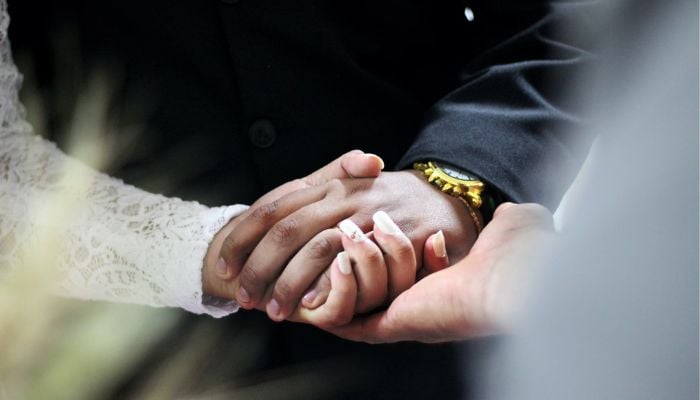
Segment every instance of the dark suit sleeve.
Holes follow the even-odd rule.
[[[447,162],[480,176],[490,187],[499,190],[505,199],[517,202],[538,202],[552,209],[556,207],[580,166],[592,141],[592,137],[582,132],[579,125],[578,107],[564,96],[565,89],[573,88],[580,75],[580,69],[593,59],[588,46],[585,20],[594,3],[578,3],[572,4],[549,4],[532,5],[531,10],[514,9],[509,17],[506,10],[501,13],[502,21],[485,21],[495,23],[507,23],[508,18],[517,19],[522,11],[539,13],[531,25],[484,52],[479,58],[462,72],[458,87],[431,107],[425,117],[417,138],[399,163],[399,169],[410,168],[413,162],[421,160],[435,160]],[[576,27],[573,35],[562,33],[562,29]]]

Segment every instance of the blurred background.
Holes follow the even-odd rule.
[[[387,360],[374,360],[364,346],[354,354],[334,354],[332,349],[318,348],[306,363],[281,365],[274,356],[283,349],[274,347],[271,335],[278,335],[261,313],[240,313],[223,322],[189,315],[179,310],[65,300],[42,292],[52,281],[44,266],[53,264],[60,239],[43,232],[43,245],[17,273],[0,279],[0,399],[215,399],[224,398],[305,399],[338,398],[336,392],[351,394],[376,382],[376,371],[392,371],[397,367]],[[75,18],[86,16],[39,14],[26,3],[10,0],[14,53],[17,64],[25,76],[22,98],[29,119],[38,134],[47,134],[65,150],[94,167],[123,178],[138,187],[216,205],[229,194],[192,183],[207,180],[209,164],[193,170],[187,158],[199,151],[200,142],[182,142],[163,134],[169,128],[153,121],[168,119],[168,115],[160,115],[149,87],[133,93],[140,85],[126,79],[129,67],[105,54],[86,58],[84,45],[94,39],[83,37]],[[548,284],[552,294],[526,327],[533,340],[521,348],[521,359],[492,362],[498,368],[513,364],[520,377],[542,374],[531,379],[552,383],[534,389],[503,376],[490,387],[511,386],[525,391],[504,391],[503,398],[636,398],[632,397],[605,397],[605,383],[649,380],[648,384],[661,389],[663,375],[654,369],[616,381],[607,377],[629,369],[629,362],[649,362],[637,348],[662,349],[648,356],[661,366],[678,366],[664,357],[668,354],[679,355],[683,362],[697,360],[697,347],[680,346],[697,336],[697,247],[692,255],[674,258],[677,273],[664,275],[666,286],[644,286],[649,280],[661,282],[651,265],[629,263],[619,281],[630,283],[629,275],[641,280],[629,300],[630,324],[609,324],[619,316],[610,305],[618,291],[589,285],[586,295],[599,301],[599,307],[612,312],[603,316],[576,312],[577,323],[569,324],[572,315],[563,315],[558,299],[578,293],[582,269],[607,278],[591,282],[613,282],[604,269],[570,263],[581,268]],[[398,376],[384,385],[396,388],[395,398],[489,398],[481,384],[490,379],[482,366],[491,363],[500,339],[484,339],[449,348],[430,347],[414,354],[414,363],[442,372],[453,385],[446,387],[420,376]],[[637,92],[628,88],[642,87],[656,71],[668,71],[669,64],[657,65],[649,60],[668,58],[664,47],[642,32],[674,23],[653,18],[657,9],[640,6],[627,16],[643,22],[630,31],[601,30],[601,36],[608,35],[615,48],[638,50],[655,43],[662,56],[630,62],[623,53],[617,55],[619,63],[597,82],[596,95],[605,94],[604,98],[652,98],[649,90]],[[662,194],[675,193],[697,202],[697,165],[697,154],[681,166],[690,175],[673,175]],[[59,197],[41,202],[36,212],[46,216],[65,215],[80,204],[68,204]],[[637,300],[660,300],[674,290],[693,302],[694,310]],[[650,125],[652,110],[666,110],[669,118],[675,115],[661,105],[640,102],[625,109],[626,116],[644,112]],[[598,104],[602,134],[618,110],[615,100]],[[594,325],[612,329],[589,347],[581,344],[581,333]],[[683,238],[697,245],[697,207],[694,214],[675,216],[695,229]],[[635,66],[651,65],[658,70],[638,72],[640,77],[631,83],[619,78]],[[423,392],[401,393],[401,383],[415,380],[423,385]],[[609,359],[584,356],[617,343],[619,352],[608,351]],[[683,64],[697,55],[697,19],[693,39],[695,55],[681,46]],[[620,131],[635,137],[644,126],[627,127],[620,123]],[[685,331],[669,333],[666,329],[681,320]],[[697,364],[688,363],[683,375],[697,375]],[[638,169],[621,174],[621,180],[634,181]],[[670,87],[662,84],[649,87],[661,94]],[[698,143],[695,136],[691,142],[671,141],[680,147]],[[670,170],[647,165],[657,176]],[[606,194],[620,187],[617,182],[608,182]],[[388,349],[398,354],[406,351],[402,344]],[[654,209],[653,220],[670,214]],[[210,187],[224,187],[227,182],[209,181]],[[449,355],[438,359],[432,352],[441,350]],[[532,360],[541,361],[541,370],[532,367]],[[661,313],[666,324],[653,324]],[[596,170],[585,179],[595,179],[601,172]],[[0,249],[12,244],[0,238]],[[557,315],[563,332],[555,330]],[[615,157],[629,156],[618,148]],[[655,341],[664,335],[674,342]],[[655,311],[654,315],[643,314],[644,308]],[[586,232],[594,236],[599,225]],[[697,110],[697,91],[692,105]],[[575,386],[588,377],[587,385]],[[697,3],[690,8],[697,15]]]
[[[204,399],[235,398],[294,399],[391,398],[462,397],[479,377],[461,375],[478,353],[489,351],[496,340],[476,341],[467,345],[419,346],[404,344],[383,346],[381,359],[375,346],[349,343],[343,351],[323,340],[328,335],[312,327],[291,329],[285,324],[273,324],[260,312],[241,312],[221,320],[192,315],[179,310],[69,300],[42,293],[53,281],[46,268],[58,256],[61,238],[42,231],[42,246],[17,275],[0,282],[0,399]],[[10,34],[15,61],[25,77],[21,98],[35,132],[57,143],[62,150],[89,165],[145,190],[197,201],[214,207],[234,198],[242,202],[254,199],[251,194],[237,193],[226,148],[229,110],[216,105],[223,102],[210,87],[191,87],[182,82],[183,72],[195,68],[185,62],[160,69],[181,46],[167,32],[154,25],[153,32],[158,38],[144,47],[122,48],[115,37],[140,34],[123,15],[110,15],[110,24],[95,16],[101,4],[76,0],[51,5],[40,2],[9,0]],[[48,218],[61,218],[82,206],[68,201],[75,193],[63,193],[51,199],[39,199],[35,212]],[[301,341],[320,344],[304,354],[294,353]],[[81,191],[80,177],[70,176],[72,192]],[[407,361],[414,365],[412,375],[405,374]],[[164,56],[147,46],[163,47]],[[195,117],[186,114],[191,107],[197,108]],[[117,1],[109,7],[128,9]],[[212,86],[225,87],[224,83],[212,81]],[[197,125],[198,118],[208,123]]]

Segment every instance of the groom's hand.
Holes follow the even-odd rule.
[[[322,273],[329,265],[339,250],[332,239],[336,224],[348,217],[366,231],[372,227],[371,215],[380,209],[390,214],[411,240],[418,260],[422,260],[423,245],[430,234],[443,229],[450,258],[459,259],[467,254],[476,237],[476,229],[465,205],[458,200],[440,192],[415,171],[384,172],[377,179],[332,179],[320,185],[297,191],[260,208],[246,216],[232,231],[224,248],[227,260],[239,274],[236,301],[245,308],[262,308],[269,297],[275,300],[283,316],[289,315],[297,305],[306,288],[313,283],[312,277]],[[324,301],[329,285],[322,277],[313,291],[317,297],[308,306],[312,307]],[[358,312],[368,311],[381,304],[358,304]],[[398,294],[407,286],[394,291]],[[357,296],[362,299],[362,289]]]
[[[554,232],[551,213],[543,207],[535,204],[516,205],[511,203],[505,203],[496,210],[493,219],[483,231],[468,256],[451,266],[426,277],[397,297],[385,311],[356,319],[348,325],[326,329],[333,333],[349,340],[377,343],[404,341],[439,342],[464,339],[503,331],[511,322],[512,316],[520,301],[520,293],[526,285],[530,270],[528,265],[536,265],[538,257],[551,239]]]

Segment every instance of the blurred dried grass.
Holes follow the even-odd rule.
[[[172,350],[158,362],[154,370],[140,371],[147,356],[182,321],[183,311],[64,299],[51,294],[58,277],[52,266],[64,247],[58,234],[74,214],[81,209],[88,181],[79,171],[66,169],[59,174],[67,183],[64,192],[37,199],[30,206],[31,212],[46,222],[44,231],[36,232],[38,247],[24,253],[22,263],[0,277],[0,399],[92,399],[115,398],[119,388],[136,375],[140,378],[128,391],[128,399],[196,399],[253,398],[287,399],[328,398],[334,387],[348,386],[349,382],[342,379],[342,361],[265,372],[261,375],[246,376],[256,363],[256,358],[263,352],[264,340],[254,326],[241,326],[237,332],[225,332],[206,321],[201,321],[179,341],[180,347]],[[62,138],[64,151],[94,168],[105,171],[117,170],[120,163],[129,160],[122,150],[135,138],[142,139],[137,126],[121,127],[110,115],[110,104],[119,80],[119,73],[113,69],[84,71],[79,64],[67,69],[66,64],[79,62],[81,55],[70,53],[76,49],[70,34],[54,44],[64,50],[55,72],[67,99],[58,107],[69,121],[64,132],[54,132],[49,136]],[[27,110],[27,118],[37,134],[46,134],[51,128],[45,98],[32,75],[33,67],[31,57],[19,53],[16,58],[25,79],[21,98]],[[203,367],[222,362],[232,367],[203,383]],[[215,348],[225,342],[227,349]],[[144,176],[144,180],[158,178]]]
[[[38,246],[34,249],[24,249],[22,265],[18,265],[0,281],[0,393],[0,399],[82,399],[101,398],[133,368],[146,350],[176,323],[179,314],[172,310],[67,300],[52,296],[51,289],[57,280],[52,266],[63,248],[60,235],[61,229],[84,205],[75,200],[85,198],[84,194],[89,180],[78,171],[67,168],[59,174],[67,183],[63,192],[37,199],[29,207],[35,217],[46,222],[44,230],[36,232]],[[95,168],[104,169],[113,161],[110,156],[117,142],[115,127],[110,126],[107,110],[110,98],[109,77],[103,72],[94,73],[76,103],[69,132],[71,146],[66,151]],[[28,79],[23,95],[29,118],[38,133],[47,127],[39,90]]]

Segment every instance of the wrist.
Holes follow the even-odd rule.
[[[441,166],[433,162],[423,163],[418,162],[413,164],[413,170],[408,170],[415,176],[433,187],[456,202],[461,203],[461,207],[468,213],[478,237],[485,224],[485,218],[480,208],[482,205],[481,194],[484,189],[484,184],[478,178],[469,176],[464,172],[453,169],[450,173],[461,173],[459,179],[449,175],[445,171],[441,170]]]

